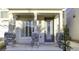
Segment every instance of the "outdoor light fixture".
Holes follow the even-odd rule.
[[[73,19],[74,18],[77,16],[73,15]]]

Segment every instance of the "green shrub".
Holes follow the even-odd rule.
[[[62,45],[63,51],[67,51],[71,49],[70,42],[71,38],[69,34],[69,28],[66,26],[68,25],[66,25],[63,30],[64,30],[64,34],[62,38],[63,39],[62,42],[63,44]]]
[[[1,37],[0,39],[0,50],[4,48],[6,46],[3,39]]]

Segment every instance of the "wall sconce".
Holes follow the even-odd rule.
[[[74,18],[77,16],[73,15],[73,19]]]

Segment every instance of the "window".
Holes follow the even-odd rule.
[[[22,28],[23,26],[22,31],[22,36],[27,36],[25,37],[30,36],[31,36],[33,31],[34,31],[33,21],[31,20],[26,20],[28,21],[23,21],[23,25]]]
[[[26,36],[31,36],[34,29],[33,26],[33,21],[31,20],[27,21],[26,22]]]
[[[0,11],[0,18],[8,18],[8,11]]]

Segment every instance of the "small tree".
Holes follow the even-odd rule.
[[[67,26],[68,25],[66,25],[63,30],[64,30],[64,33],[62,42],[63,44],[62,43],[63,51],[66,51],[71,49],[70,44],[70,42],[71,38],[69,34],[69,30]]]

